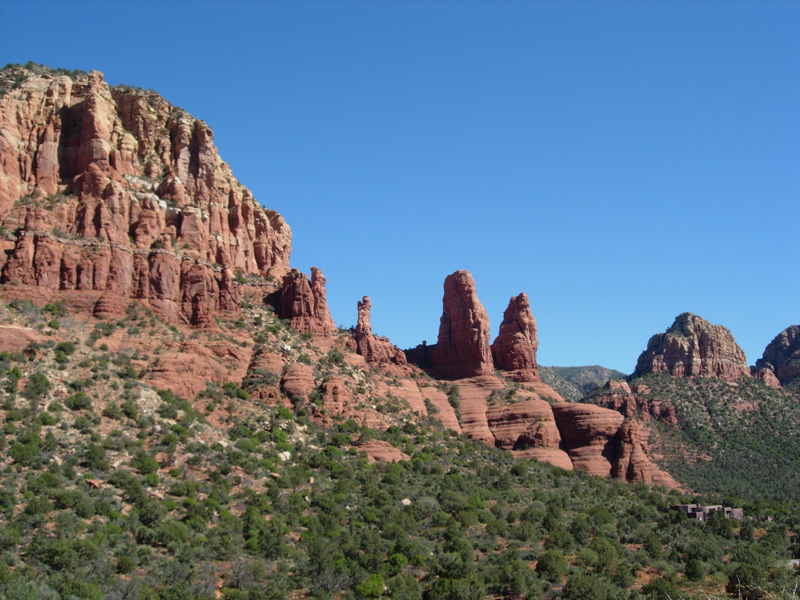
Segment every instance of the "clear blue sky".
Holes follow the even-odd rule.
[[[458,269],[471,270],[495,335],[510,296],[526,291],[539,325],[541,365],[599,364],[630,373],[651,335],[666,329],[680,312],[690,311],[730,329],[753,364],[774,336],[800,318],[800,3],[768,1],[398,2],[53,2],[0,0],[0,63],[35,61],[49,66],[103,71],[107,81],[151,88],[212,126],[220,153],[261,204],[281,212],[294,231],[292,265],[306,272],[315,264],[327,275],[329,304],[336,324],[355,324],[357,299],[371,296],[373,329],[404,348],[437,338],[444,276]]]

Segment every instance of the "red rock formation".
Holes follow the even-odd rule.
[[[656,484],[671,488],[676,488],[680,485],[668,474],[660,469],[653,463],[648,454],[645,436],[639,424],[634,419],[627,419],[620,428],[617,434],[618,442],[618,453],[613,465],[612,474],[616,478],[632,483],[644,483],[649,485]]]
[[[307,398],[313,393],[316,388],[314,377],[314,366],[300,363],[295,363],[288,367],[282,377],[280,385],[283,392],[289,397],[298,396]]]
[[[391,363],[402,365],[406,364],[406,357],[402,350],[391,344],[388,338],[376,336],[372,333],[370,318],[371,302],[368,296],[364,296],[358,303],[358,319],[355,332],[356,344],[356,350],[369,364]]]
[[[381,462],[403,462],[411,459],[408,455],[387,442],[378,440],[370,440],[356,446],[356,451],[366,454],[370,463]]]
[[[288,271],[292,234],[278,213],[262,209],[217,154],[210,128],[156,94],[124,87],[110,89],[98,71],[75,79],[42,69],[38,75],[24,68],[14,67],[29,78],[20,87],[0,97],[0,224],[8,231],[21,230],[16,239],[4,241],[11,253],[2,266],[0,282],[51,290],[48,295],[74,290],[103,292],[143,301],[169,320],[208,326],[215,311],[238,309],[238,295],[231,281],[235,271],[280,278]]]
[[[781,382],[777,377],[772,369],[764,367],[758,370],[753,374],[756,378],[767,386],[773,389],[781,389]]]
[[[550,463],[569,470],[573,468],[572,462],[567,453],[560,448],[561,436],[555,421],[551,406],[543,400],[531,398],[523,401],[489,408],[486,414],[489,427],[494,435],[496,447],[515,451],[515,455]]]
[[[495,368],[507,371],[506,376],[517,381],[531,382],[540,380],[536,358],[538,346],[536,322],[531,312],[529,300],[525,292],[511,298],[503,318],[498,335],[491,347]]]
[[[433,368],[438,376],[445,379],[459,379],[482,375],[490,375],[494,373],[490,341],[490,328],[487,314],[477,297],[474,281],[470,273],[460,269],[447,277],[444,282],[443,313],[441,319],[437,344],[431,350],[431,360]]]
[[[93,309],[94,316],[101,318],[119,318],[125,315],[126,309],[129,303],[129,300],[118,295],[110,293],[104,293],[96,302]]]
[[[650,389],[645,385],[634,385],[633,389],[623,380],[611,379],[604,385],[602,393],[590,397],[589,401],[593,404],[618,411],[626,417],[635,417],[646,422],[652,417],[666,424],[674,425],[678,423],[677,412],[674,406],[668,402],[649,398]]]
[[[779,382],[783,385],[796,378],[800,377],[800,325],[794,325],[789,327],[774,338],[766,348],[761,359],[756,362],[756,369],[771,369]]]
[[[612,473],[612,460],[615,456],[613,440],[623,421],[623,416],[612,410],[593,405],[574,403],[564,403],[551,406],[561,435],[564,446],[573,463],[574,467],[594,475],[609,477]]]
[[[325,279],[319,269],[312,267],[312,278],[310,282],[307,276],[296,269],[292,269],[284,278],[275,300],[276,314],[282,319],[289,319],[291,327],[300,333],[309,333],[317,336],[326,337],[331,336],[336,330],[335,324],[328,310],[325,288]]]
[[[699,317],[690,313],[683,313],[677,317],[672,326],[663,334],[657,334],[651,338],[646,349],[639,357],[634,375],[665,372],[675,376],[686,376],[715,377],[727,381],[731,381],[750,374],[745,355],[728,330],[721,326],[711,324]]]
[[[227,343],[221,342],[207,346],[187,341],[176,351],[159,355],[151,366],[146,377],[147,382],[155,388],[167,389],[184,398],[191,399],[206,388],[208,381],[221,385],[229,381],[242,381],[250,360],[249,351]]]

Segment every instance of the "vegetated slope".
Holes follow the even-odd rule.
[[[697,491],[729,494],[747,498],[768,497],[776,499],[797,500],[800,486],[800,396],[790,390],[770,388],[754,378],[743,377],[731,382],[706,377],[690,378],[659,374],[633,378],[628,384],[636,391],[629,394],[599,389],[586,397],[584,401],[618,409],[648,419],[653,432],[649,443],[654,456],[661,456],[660,464],[677,479]],[[658,415],[666,414],[667,405],[675,408],[668,421],[678,421],[671,424],[657,417],[654,407],[658,407]]]
[[[322,350],[286,326],[268,308],[246,305],[243,314],[220,318],[216,329],[196,330],[171,325],[134,301],[123,319],[87,319],[54,303],[40,308],[27,300],[0,306],[6,350],[0,356],[0,404],[3,481],[0,490],[0,599],[87,598],[231,599],[328,598],[482,599],[488,595],[507,598],[628,598],[639,588],[645,597],[719,596],[738,591],[738,581],[759,590],[793,590],[797,576],[780,565],[799,550],[791,545],[800,531],[797,507],[744,506],[749,516],[771,511],[776,519],[766,523],[712,519],[706,524],[691,522],[667,506],[686,500],[679,492],[597,478],[526,460],[443,429],[438,421],[413,415],[390,394],[373,398],[371,405],[395,423],[379,432],[347,418],[337,418],[321,394],[268,397],[258,393],[271,373],[252,369],[236,384],[236,361],[220,359],[228,380],[208,383],[192,398],[152,389],[151,356],[168,357],[175,344],[228,345],[248,351],[250,334],[260,346],[276,345],[314,371],[334,373],[349,384],[371,386],[384,377],[375,371],[369,381],[349,380],[348,351]],[[406,459],[399,463],[371,463],[366,454]],[[331,417],[327,427],[315,425],[321,414]]]
[[[595,388],[604,385],[609,379],[625,377],[625,374],[615,370],[596,365],[590,366],[568,367],[549,367],[539,366],[540,375],[543,381],[555,389],[561,396],[570,401],[578,401],[586,394]]]

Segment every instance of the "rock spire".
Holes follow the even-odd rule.
[[[432,350],[432,367],[441,378],[454,379],[493,374],[494,370],[491,353],[489,320],[486,311],[478,299],[474,281],[471,274],[464,270],[459,270],[447,277],[444,282],[443,313],[441,318],[437,344]]]
[[[491,347],[495,368],[507,371],[508,377],[521,382],[531,382],[540,380],[536,355],[538,347],[537,330],[536,322],[532,314],[528,297],[524,292],[511,298],[505,311],[498,335]]]

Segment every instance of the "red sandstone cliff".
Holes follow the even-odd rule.
[[[325,288],[326,281],[319,268],[313,267],[311,280],[304,274],[295,269],[286,274],[279,290],[269,299],[274,302],[277,315],[282,319],[289,319],[291,327],[300,333],[308,333],[323,337],[331,336],[336,330],[335,324],[329,312]]]
[[[75,290],[83,292],[81,302],[106,296],[106,309],[114,305],[113,298],[142,300],[168,319],[206,326],[215,310],[237,310],[240,301],[233,280],[235,273],[255,273],[264,278],[281,278],[289,269],[291,231],[277,212],[264,210],[235,178],[217,153],[210,128],[152,92],[123,87],[109,88],[98,71],[74,79],[45,71],[37,75],[26,70],[27,80],[0,99],[0,223],[6,233],[0,258],[1,282],[15,284],[14,294],[48,298]]]
[[[719,325],[713,325],[701,318],[690,313],[683,313],[677,317],[671,327],[664,333],[653,336],[649,341],[647,348],[639,357],[634,375],[639,376],[650,373],[666,372],[675,376],[687,376],[714,377],[724,380],[731,381],[750,374],[745,355],[734,339],[729,330]]]

